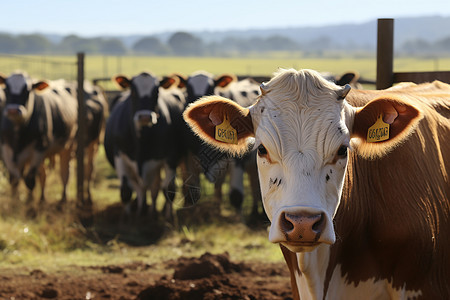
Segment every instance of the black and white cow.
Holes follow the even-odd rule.
[[[189,206],[196,203],[200,197],[200,174],[203,173],[208,181],[213,182],[215,186],[214,196],[219,204],[222,200],[222,186],[231,160],[228,156],[204,143],[194,134],[186,124],[183,125],[183,131],[184,143],[188,151],[184,153],[184,157],[182,166],[183,180],[183,190],[185,202],[184,205]],[[180,82],[179,86],[185,95],[187,105],[206,95],[211,95],[215,94],[217,88],[224,88],[232,82],[237,80],[235,76],[226,74],[216,77],[212,74],[205,71],[196,71],[187,78],[178,74],[170,75],[179,77]]]
[[[182,94],[177,95],[175,90],[163,88],[171,85],[165,81],[161,82],[152,74],[144,72],[130,79],[124,76],[117,76],[113,79],[124,89],[128,89],[123,100],[116,103],[110,114],[106,124],[104,144],[107,158],[116,171],[120,182],[120,193],[122,202],[127,205],[126,209],[129,213],[131,208],[130,204],[132,193],[136,193],[138,213],[143,213],[147,211],[146,194],[158,177],[161,168],[165,167],[165,177],[162,186],[166,199],[166,206],[165,210],[167,218],[173,218],[172,203],[175,192],[175,178],[176,168],[182,155],[180,151],[183,147],[179,129],[183,122],[181,115],[184,107],[184,101],[180,101]],[[156,212],[156,203],[153,203],[153,211]],[[166,79],[175,82],[174,78]]]
[[[6,101],[1,126],[2,150],[3,159],[9,172],[13,195],[16,194],[19,181],[22,177],[29,191],[29,195],[31,199],[37,176],[39,173],[41,188],[41,201],[45,200],[45,181],[46,177],[44,165],[44,159],[58,154],[60,159],[60,173],[63,184],[63,189],[61,199],[62,203],[66,201],[66,188],[69,176],[69,165],[77,127],[77,100],[67,92],[64,86],[56,82],[39,81],[33,84],[30,77],[24,72],[15,72],[8,77],[0,76],[0,82],[4,87]]]
[[[258,215],[258,209],[260,197],[260,193],[256,163],[256,152],[251,152],[243,157],[239,158],[232,158],[202,142],[197,136],[193,135],[192,131],[186,127],[186,131],[184,135],[187,139],[186,144],[190,150],[184,161],[185,170],[183,170],[184,182],[185,206],[194,203],[200,198],[200,173],[204,173],[206,178],[214,184],[214,197],[220,205],[223,197],[222,188],[226,175],[230,174],[230,202],[239,212],[242,208],[244,188],[244,172],[248,172],[254,200],[252,206],[252,216]],[[187,79],[180,75],[178,75],[182,87],[186,93],[187,104],[192,103],[203,96],[216,94],[227,97],[235,101],[241,105],[249,106],[253,104],[259,94],[259,84],[254,80],[249,78],[238,81],[235,75],[225,74],[215,77],[210,73],[203,71],[198,71],[189,76]]]
[[[241,212],[244,198],[244,173],[247,173],[249,178],[252,195],[252,200],[251,217],[254,219],[258,219],[260,214],[259,209],[261,201],[261,197],[256,160],[256,150],[252,150],[241,157],[236,157],[231,160],[229,175],[230,181],[230,190],[229,197],[231,205]],[[224,88],[216,88],[216,94],[230,99],[244,107],[248,107],[254,104],[257,98],[260,94],[260,84],[251,78],[247,78],[241,80],[232,82]]]

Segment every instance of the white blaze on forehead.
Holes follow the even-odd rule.
[[[157,79],[147,74],[142,74],[133,78],[133,85],[134,85],[139,96],[140,97],[150,96],[152,93],[154,89],[158,87],[158,84]]]
[[[191,86],[194,95],[200,95],[202,96],[206,94],[209,88],[209,87],[213,85],[213,79],[205,75],[202,74],[200,75],[193,76],[188,79],[188,85]]]
[[[275,150],[281,159],[298,154],[313,156],[317,153],[321,156],[325,156],[336,150],[339,145],[349,139],[348,130],[342,116],[342,112],[344,108],[344,101],[338,100],[337,91],[341,88],[326,81],[316,72],[304,70],[300,71],[285,71],[277,75],[267,84],[263,85],[263,95],[258,103],[251,108],[251,114],[256,129],[256,138],[262,142],[270,150]]]
[[[23,90],[25,88],[29,89],[30,87],[28,80],[22,75],[24,74],[14,74],[12,75],[6,79],[6,85],[8,86],[9,90],[9,91],[12,95],[16,95],[20,94]]]

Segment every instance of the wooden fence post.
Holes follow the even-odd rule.
[[[378,89],[385,89],[391,87],[393,84],[393,51],[394,19],[378,19],[377,40],[377,64],[376,87]]]
[[[77,79],[78,85],[77,89],[78,111],[78,120],[77,143],[76,153],[77,161],[77,204],[82,206],[85,204],[84,193],[84,148],[86,129],[86,109],[84,97],[84,53],[78,53],[77,56]]]

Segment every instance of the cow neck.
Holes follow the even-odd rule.
[[[297,287],[302,287],[299,292],[300,294],[300,299],[324,299],[324,292],[326,273],[329,260],[330,250],[330,245],[325,244],[321,244],[314,250],[310,252],[306,252],[296,253],[299,271],[300,276],[296,276]]]
[[[25,106],[27,114],[24,117],[24,125],[28,125],[28,124],[35,109],[35,93],[36,92],[32,91],[29,93],[29,97],[27,102]]]

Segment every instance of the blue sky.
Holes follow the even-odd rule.
[[[332,25],[346,23],[360,23],[381,18],[392,18],[418,16],[450,16],[450,2],[446,0],[378,0],[340,1],[318,0],[258,0],[254,1],[234,0],[217,1],[185,0],[160,0],[156,1],[118,0],[99,1],[95,0],[38,0],[2,1],[0,20],[0,31],[12,33],[39,33],[74,34],[87,37],[105,35],[148,34],[182,30],[186,31],[211,30],[250,29]]]

